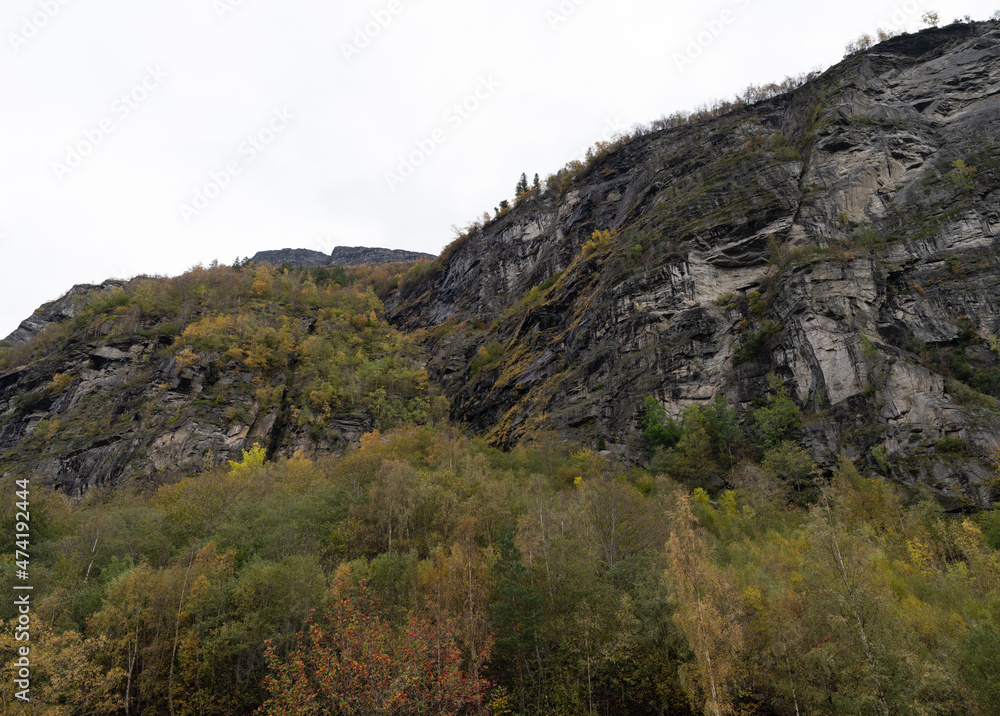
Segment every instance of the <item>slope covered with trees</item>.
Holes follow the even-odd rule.
[[[533,446],[504,453],[442,425],[370,434],[343,458],[264,460],[263,450],[250,450],[240,460],[147,493],[94,491],[78,506],[63,495],[32,486],[33,578],[38,600],[32,612],[35,709],[24,713],[108,713],[245,714],[264,704],[263,713],[419,713],[429,703],[434,713],[612,714],[995,713],[999,687],[994,666],[1000,653],[1000,514],[950,518],[931,500],[905,506],[889,485],[863,476],[846,460],[804,508],[789,501],[790,489],[772,470],[746,462],[733,471],[732,488],[711,495],[665,476],[627,468],[543,434]],[[2,606],[5,683],[11,680],[14,607]],[[5,482],[3,521],[12,521],[10,482]],[[4,559],[6,583],[13,579],[14,560]]]

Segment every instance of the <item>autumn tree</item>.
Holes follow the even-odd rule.
[[[397,629],[379,615],[365,588],[356,600],[335,585],[330,605],[322,619],[312,621],[299,637],[299,645],[286,660],[281,659],[272,645],[268,645],[267,656],[270,673],[262,683],[270,696],[257,712],[261,716],[299,716],[305,714],[320,716],[361,716],[425,714],[451,715],[470,712],[489,713],[484,694],[487,684],[464,673],[458,644],[459,630],[456,620],[445,612],[435,620],[411,614],[405,625]],[[481,660],[488,654],[491,644],[482,644]]]
[[[706,534],[698,526],[688,496],[681,495],[672,514],[672,527],[667,547],[670,566],[665,575],[677,593],[678,608],[674,618],[685,633],[696,658],[694,673],[685,674],[684,684],[690,700],[710,716],[721,716],[732,713],[736,699],[742,631],[739,621],[734,618],[734,590],[726,576],[712,561]]]

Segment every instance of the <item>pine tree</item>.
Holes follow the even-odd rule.
[[[537,191],[540,191],[541,187],[540,178],[538,173],[536,172],[534,175],[532,187]]]
[[[507,529],[498,536],[498,557],[491,571],[494,584],[492,600],[492,608],[496,639],[496,656],[491,667],[499,673],[508,672],[507,679],[513,678],[517,680],[521,713],[525,712],[526,696],[526,683],[530,677],[529,657],[535,649],[541,620],[542,596],[531,583],[529,570],[522,562],[521,555],[514,543],[513,530]]]
[[[528,190],[528,182],[526,173],[522,173],[518,182],[515,193],[515,197],[520,195]]]

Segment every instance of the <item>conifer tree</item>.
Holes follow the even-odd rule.
[[[515,196],[518,196],[528,190],[528,182],[526,173],[522,173],[518,182],[515,192]]]

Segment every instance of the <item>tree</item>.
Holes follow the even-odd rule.
[[[852,464],[842,458],[833,486],[822,491],[818,504],[812,509],[813,525],[821,559],[816,563],[824,566],[831,579],[828,584],[846,627],[853,631],[861,650],[878,711],[886,716],[891,714],[885,670],[892,630],[885,624],[886,599],[879,592],[879,586],[875,580],[864,538],[852,533],[843,523],[846,510],[841,497],[850,492],[851,480],[860,481]]]
[[[523,193],[528,191],[529,187],[526,173],[522,173],[516,187],[515,196],[519,196]]]
[[[305,632],[299,635],[299,645],[285,661],[280,659],[273,645],[268,644],[267,661],[271,672],[262,684],[271,697],[255,712],[261,716],[288,716],[306,714],[321,716],[359,716],[429,714],[454,715],[472,709],[488,714],[482,695],[488,683],[463,673],[458,643],[459,629],[456,621],[445,612],[435,621],[411,613],[405,625],[397,630],[379,615],[365,588],[361,590],[357,603],[335,583],[330,606],[321,622],[311,621]],[[491,647],[487,642],[478,658],[485,659]]]
[[[868,50],[875,44],[875,41],[870,34],[865,33],[845,47],[845,56],[849,56]]]
[[[643,435],[654,447],[673,447],[681,437],[681,429],[673,419],[668,419],[663,405],[652,396],[647,396],[644,400],[644,409],[642,421]]]
[[[731,605],[736,602],[733,588],[726,576],[712,561],[705,532],[699,528],[688,497],[684,495],[679,498],[671,520],[672,528],[666,548],[670,566],[665,575],[675,590],[679,604],[674,619],[685,633],[696,658],[695,675],[681,675],[691,703],[700,705],[705,715],[716,716],[732,713],[739,663],[737,656],[742,648],[742,628]]]
[[[536,192],[541,192],[541,185],[539,173],[535,172],[533,180],[532,187]],[[1000,11],[998,11],[998,15],[1000,15]]]
[[[529,571],[522,561],[520,552],[514,544],[513,530],[508,529],[500,534],[497,545],[498,557],[491,570],[494,585],[492,604],[493,618],[495,627],[497,655],[490,667],[501,673],[507,670],[516,679],[519,693],[520,711],[525,713],[527,680],[530,676],[529,656],[537,646],[543,598],[536,588],[531,584]]]
[[[937,27],[939,22],[939,14],[935,11],[928,11],[923,14],[922,20],[926,26],[930,27]]]
[[[750,432],[754,441],[761,450],[765,451],[777,446],[785,438],[800,427],[802,422],[801,411],[788,395],[785,387],[777,376],[772,374],[768,376],[768,385],[774,396],[768,396],[768,405],[753,411]]]

